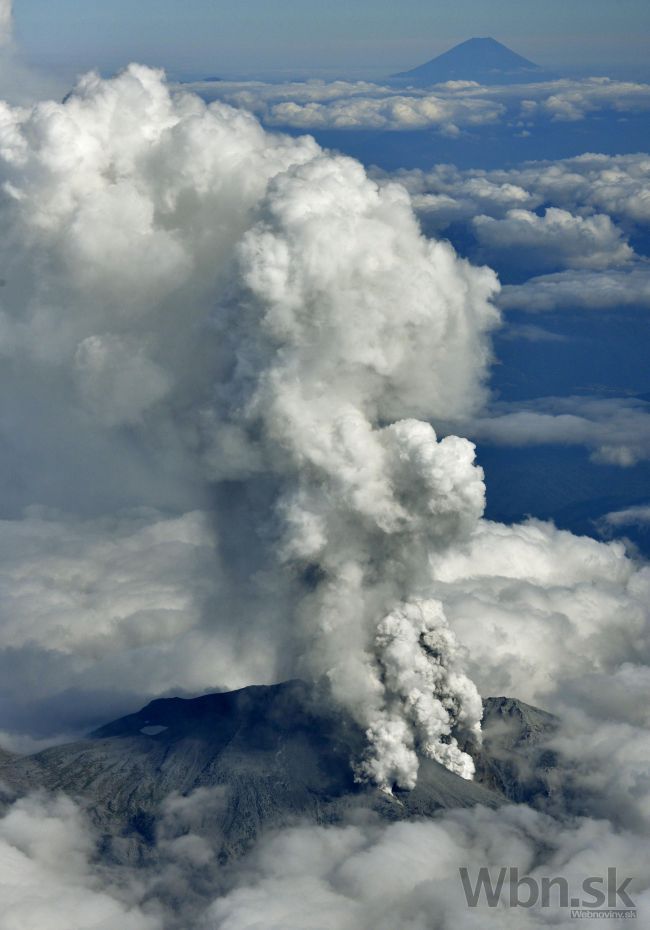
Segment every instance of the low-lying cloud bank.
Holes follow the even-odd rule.
[[[516,266],[520,273],[545,268],[605,269],[629,264],[634,257],[634,251],[624,239],[621,230],[616,228],[609,216],[598,214],[584,218],[555,207],[548,207],[541,216],[534,212],[522,209],[509,210],[502,219],[481,215],[473,219],[472,223],[480,251],[488,257],[505,260]]]
[[[531,312],[544,312],[557,310],[614,311],[621,308],[650,310],[650,267],[644,264],[624,270],[614,269],[603,271],[574,270],[536,276],[519,285],[505,285],[499,297],[499,305],[504,310],[521,310]]]
[[[407,131],[433,128],[450,135],[457,135],[461,128],[494,123],[505,115],[505,108],[501,103],[485,98],[480,94],[463,93],[467,88],[478,89],[478,85],[460,81],[460,86],[442,85],[433,92],[403,91],[373,83],[337,81],[333,82],[311,81],[303,83],[269,84],[258,82],[237,83],[220,81],[216,83],[194,83],[186,86],[208,100],[220,100],[251,111],[267,125],[312,130],[318,129]]]
[[[437,165],[429,171],[403,170],[392,175],[410,191],[414,206],[429,233],[457,237],[461,229],[470,256],[491,262],[508,279],[514,277],[517,283],[506,286],[499,300],[503,309],[540,310],[569,309],[608,309],[620,306],[646,307],[648,299],[647,228],[649,219],[650,161],[646,154],[616,156],[588,154],[565,160],[532,162],[506,170],[461,170],[451,165]]]
[[[650,200],[648,194],[648,183],[650,179],[650,157],[644,153],[630,155],[613,156],[598,154],[585,154],[574,158],[531,162],[510,169],[482,170],[477,169],[464,171],[452,165],[436,165],[430,171],[412,170],[398,171],[395,176],[410,191],[416,210],[439,227],[452,220],[481,215],[502,219],[508,211],[515,209],[535,210],[547,204],[582,216],[604,213],[616,219],[628,231],[650,220]]]
[[[210,850],[191,829],[198,798],[185,799],[160,827],[156,843],[161,858],[158,871],[143,869],[139,874],[96,864],[93,859],[98,841],[82,810],[68,800],[34,797],[18,802],[0,821],[0,887],[3,895],[2,930],[62,930],[72,925],[88,930],[112,930],[116,925],[132,930],[175,930],[191,926],[207,930],[240,930],[258,926],[270,930],[387,930],[396,926],[427,930],[433,923],[442,930],[491,926],[516,928],[571,927],[569,907],[560,908],[557,890],[552,891],[549,908],[507,907],[510,891],[506,881],[501,907],[488,908],[483,896],[478,907],[468,907],[458,869],[467,869],[473,886],[480,869],[488,869],[496,885],[500,869],[511,866],[539,882],[560,875],[577,893],[588,876],[605,876],[615,862],[619,882],[632,878],[625,888],[642,922],[650,915],[650,875],[646,863],[644,836],[603,819],[577,818],[567,823],[524,806],[453,811],[429,822],[382,825],[371,818],[339,827],[298,826],[265,838],[247,860],[218,877]],[[205,887],[197,894],[197,876],[215,875],[212,894]],[[523,886],[519,900],[526,901],[530,890]],[[179,828],[186,832],[169,839]]]
[[[622,871],[637,875],[634,900],[641,920],[648,914],[650,880],[644,865],[640,870],[635,856],[643,855],[643,841],[629,834],[618,834],[607,822],[579,821],[564,829],[554,820],[524,808],[510,808],[497,813],[485,810],[454,812],[433,823],[401,824],[379,829],[372,826],[341,829],[295,830],[264,844],[244,881],[209,910],[207,925],[226,930],[263,926],[269,930],[365,930],[405,927],[424,930],[434,925],[442,930],[491,926],[503,928],[569,927],[575,923],[558,908],[532,909],[499,907],[470,909],[463,895],[458,869],[465,866],[473,877],[484,866],[496,877],[504,863],[517,862],[523,873],[538,879],[560,873],[577,888],[587,873],[597,875],[604,862],[617,860]]]
[[[512,446],[522,446],[552,444],[585,446],[590,449],[593,461],[625,467],[650,459],[650,405],[647,401],[634,398],[604,398],[576,396],[572,397],[544,397],[536,400],[514,404],[503,403],[494,405],[488,415],[483,415],[468,426],[468,432],[477,440]]]
[[[147,916],[131,903],[123,890],[112,884],[110,876],[100,871],[92,860],[97,841],[81,810],[69,799],[36,796],[19,801],[0,820],[0,896],[2,900],[0,923],[1,930],[24,930],[37,927],[41,930],[66,930],[72,926],[85,930],[110,930],[118,926],[127,930],[160,930],[163,921],[154,916]]]
[[[597,112],[636,113],[650,111],[650,85],[602,78],[583,79],[567,79],[523,85],[483,86],[471,81],[452,81],[424,89],[405,89],[364,82],[336,82],[311,81],[303,83],[267,84],[260,82],[196,82],[187,86],[209,100],[220,100],[251,110],[267,125],[308,129],[364,130],[377,129],[396,131],[431,128],[453,135],[476,126],[507,122],[520,132],[540,121],[578,122]]]

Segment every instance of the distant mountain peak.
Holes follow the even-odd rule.
[[[551,79],[554,75],[510,49],[502,43],[492,37],[475,37],[462,42],[430,61],[411,70],[393,75],[390,80],[396,83],[421,86],[458,80],[475,81],[482,84],[503,84],[526,83]]]

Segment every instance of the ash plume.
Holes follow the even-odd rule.
[[[273,180],[262,208],[262,218],[244,237],[238,250],[240,290],[226,324],[241,366],[219,392],[236,400],[224,415],[215,408],[215,436],[237,433],[244,462],[236,464],[233,475],[250,466],[273,474],[279,488],[273,507],[275,521],[272,546],[286,570],[315,580],[297,593],[294,607],[298,632],[307,644],[300,662],[312,675],[327,675],[336,698],[353,712],[369,736],[368,756],[356,771],[384,786],[414,787],[419,749],[468,778],[473,773],[470,757],[459,750],[453,731],[457,724],[476,735],[481,715],[479,695],[462,672],[462,659],[439,603],[426,597],[435,573],[435,553],[466,538],[484,511],[482,472],[473,465],[473,446],[453,436],[439,442],[430,423],[415,418],[469,413],[480,395],[479,373],[487,357],[484,334],[497,319],[489,300],[496,286],[492,273],[460,262],[448,245],[423,239],[402,191],[395,187],[377,188],[354,161],[321,154]]]
[[[119,511],[125,487],[139,503],[168,508],[181,497],[197,505],[216,500],[218,576],[211,598],[228,602],[229,623],[252,626],[253,606],[262,607],[259,625],[290,657],[281,671],[328,678],[336,700],[352,711],[368,736],[367,755],[355,763],[358,776],[384,786],[414,787],[420,752],[469,778],[473,765],[457,739],[478,738],[481,705],[439,601],[430,595],[439,554],[467,539],[483,513],[484,487],[471,442],[452,436],[439,440],[429,421],[467,417],[481,405],[490,353],[488,333],[497,323],[495,274],[459,259],[449,244],[424,238],[403,187],[371,181],[357,161],[323,151],[311,140],[265,133],[252,115],[185,94],[171,95],[159,73],[135,65],[112,81],[89,74],[64,104],[47,103],[20,110],[4,107],[0,153],[5,186],[3,209],[9,229],[1,260],[13,272],[2,295],[2,343],[23,365],[11,375],[45,387],[61,409],[61,422],[30,438],[36,445],[64,443],[96,465],[93,486],[80,491],[95,508],[99,488]],[[51,487],[51,478],[36,470],[29,492],[33,499]],[[128,480],[116,489],[113,474],[117,462]],[[41,272],[35,281],[27,271],[36,263]],[[154,462],[155,490],[145,461]]]

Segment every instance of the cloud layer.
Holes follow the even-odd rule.
[[[119,869],[99,868],[92,861],[98,840],[82,811],[69,800],[34,797],[18,802],[0,821],[3,906],[0,925],[4,930],[23,930],[36,924],[44,930],[60,930],[73,924],[88,930],[109,930],[118,924],[130,930],[157,930],[193,926],[233,930],[261,926],[274,930],[351,930],[405,926],[426,930],[434,917],[441,930],[493,926],[517,928],[568,927],[574,923],[557,905],[555,893],[548,909],[507,908],[468,908],[459,879],[459,867],[467,868],[474,882],[480,868],[488,868],[495,879],[502,867],[512,864],[537,880],[562,875],[576,891],[588,875],[605,875],[609,864],[616,861],[618,877],[634,876],[627,889],[643,921],[650,909],[650,875],[645,864],[643,837],[630,830],[619,830],[607,820],[576,819],[569,824],[522,806],[491,810],[454,811],[428,822],[381,825],[371,819],[339,827],[298,826],[266,838],[248,860],[222,877],[223,893],[212,902],[208,893],[198,897],[191,878],[213,867],[210,851],[195,832],[199,805],[215,801],[199,794],[186,799],[171,799],[155,843],[161,860],[157,871],[142,870],[137,879]]]
[[[531,312],[542,312],[567,309],[590,311],[615,311],[621,308],[650,309],[650,268],[643,264],[626,270],[612,269],[597,271],[573,270],[536,276],[519,285],[506,285],[501,292],[499,300],[500,307],[505,310],[521,310]]]
[[[646,401],[633,398],[545,397],[537,400],[512,404],[495,404],[490,412],[467,427],[474,438],[491,443],[518,446],[553,444],[568,445],[583,445],[590,449],[593,461],[625,467],[631,466],[650,457],[650,406]]]
[[[558,208],[550,207],[541,216],[531,211],[520,209],[509,210],[502,220],[480,214],[472,221],[480,249],[489,258],[507,257],[520,271],[558,268],[602,269],[624,265],[630,262],[634,255],[633,249],[624,241],[621,231],[615,227],[609,216],[598,214],[584,218]]]
[[[219,99],[249,109],[261,118],[266,125],[310,129],[365,130],[378,128],[393,131],[433,128],[452,135],[479,125],[505,123],[522,132],[540,122],[576,123],[598,112],[632,113],[645,112],[650,109],[650,85],[602,78],[583,79],[567,79],[523,85],[483,86],[471,81],[451,81],[424,89],[405,89],[364,82],[336,82],[311,81],[303,83],[267,84],[260,82],[198,82],[188,86],[209,100]]]
[[[73,802],[65,798],[36,797],[20,800],[0,820],[0,893],[3,905],[0,920],[1,930],[22,930],[32,926],[46,930],[64,930],[72,925],[88,930],[111,930],[117,926],[130,930],[160,930],[162,923],[158,917],[148,916],[125,900],[124,890],[112,885],[110,878],[103,880],[91,859],[96,841],[82,812]]]
[[[296,829],[264,844],[240,885],[216,903],[208,913],[208,920],[220,930],[235,930],[262,925],[270,930],[372,930],[388,930],[396,926],[425,930],[433,924],[443,930],[475,930],[489,926],[505,928],[571,927],[574,922],[558,908],[467,908],[457,870],[464,866],[475,879],[478,869],[486,866],[496,878],[503,863],[518,862],[523,872],[539,879],[560,873],[578,889],[585,875],[598,875],[606,861],[620,862],[620,871],[636,875],[634,900],[641,920],[648,912],[649,875],[636,857],[642,856],[643,842],[632,834],[617,834],[607,822],[579,821],[569,827],[522,807],[495,812],[484,810],[452,813],[433,823],[396,824],[387,828],[356,826],[340,829]]]

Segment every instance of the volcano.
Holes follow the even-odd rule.
[[[543,789],[530,781],[530,772],[541,772],[538,755],[556,722],[550,714],[503,697],[485,701],[485,745],[476,752],[477,779],[468,782],[430,759],[422,758],[416,789],[391,793],[355,781],[350,762],[364,751],[365,736],[345,712],[332,705],[320,689],[299,680],[188,699],[158,699],[136,713],[106,725],[81,741],[52,748],[31,756],[0,755],[0,809],[18,797],[38,791],[64,793],[82,802],[103,836],[104,849],[111,861],[136,862],[155,854],[155,837],[167,797],[187,797],[199,790],[220,791],[223,802],[204,819],[200,831],[223,863],[247,852],[261,833],[300,821],[323,825],[341,823],[364,810],[384,821],[429,818],[446,809],[481,805],[494,808],[509,801],[526,802]]]
[[[516,53],[492,37],[469,39],[428,62],[411,70],[393,75],[390,79],[393,83],[415,86],[424,86],[451,81],[472,81],[487,85],[496,85],[530,83],[552,79],[556,76]]]

